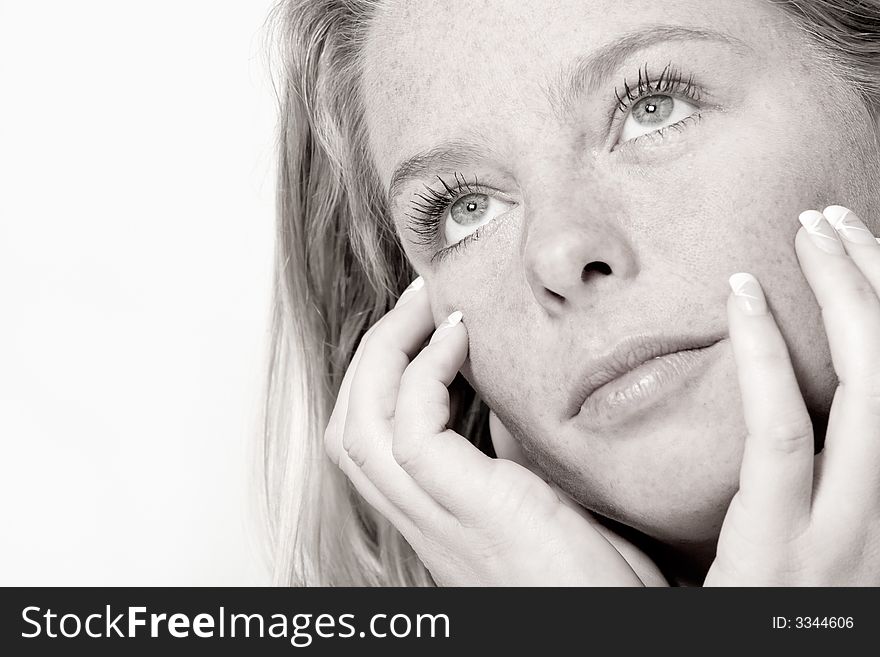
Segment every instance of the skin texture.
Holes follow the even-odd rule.
[[[407,255],[426,283],[435,324],[460,309],[467,328],[470,349],[463,373],[540,469],[582,505],[663,541],[692,552],[714,544],[737,483],[746,431],[727,325],[728,276],[746,270],[758,277],[784,337],[810,413],[819,418],[827,413],[836,382],[818,306],[802,274],[792,245],[800,211],[834,202],[849,205],[875,229],[880,172],[872,118],[846,84],[820,72],[803,37],[780,10],[764,2],[552,2],[456,2],[446,4],[441,18],[430,3],[391,2],[376,16],[365,53],[364,93],[368,131],[375,167],[386,186],[400,161],[452,139],[478,152],[403,185],[390,203]],[[624,423],[571,415],[572,398],[590,371],[590,361],[630,335],[692,335],[707,342],[721,339],[708,366],[669,397]],[[455,173],[493,189],[511,208],[488,225],[479,239],[438,261],[431,258],[437,249],[416,243],[406,225],[415,193],[437,185],[436,174],[451,184]],[[672,62],[701,89],[700,118],[675,131],[617,145],[623,114],[608,123],[625,78],[632,85],[645,63],[654,72]],[[572,61],[625,34],[660,23],[721,31],[738,39],[745,47],[704,40],[648,41],[611,70],[607,80],[559,109],[548,89]],[[608,270],[581,278],[585,264],[603,262]]]
[[[604,525],[544,477],[493,413],[488,424],[498,458],[490,458],[450,427],[450,384],[467,360],[469,336],[457,310],[435,329],[425,282],[420,276],[361,340],[344,377],[324,437],[326,452],[366,501],[400,530],[438,585],[503,585],[664,586],[670,581],[648,554]],[[706,571],[667,571],[676,584],[697,573],[704,586],[876,585],[880,576],[880,442],[878,377],[880,318],[880,245],[861,219],[845,207],[834,206],[801,212],[794,246],[803,272],[820,307],[838,380],[821,455],[815,456],[814,428],[798,385],[788,350],[757,278],[742,271],[731,276],[727,309],[730,343],[735,360],[746,429],[738,489],[725,516],[715,555]]]

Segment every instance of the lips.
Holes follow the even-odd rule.
[[[722,340],[723,336],[690,335],[668,336],[658,335],[652,336],[643,335],[626,338],[604,355],[590,360],[571,401],[571,417],[585,412],[591,416],[612,419],[644,405],[662,394],[704,363],[715,345]]]

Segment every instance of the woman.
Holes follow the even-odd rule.
[[[880,249],[874,240],[880,205],[880,4],[875,0],[596,2],[447,2],[440,13],[430,3],[325,0],[281,3],[277,12],[282,38],[278,283],[264,461],[279,583],[308,584],[880,584],[880,445],[878,407]],[[302,432],[289,408],[296,389],[306,398],[308,431]]]

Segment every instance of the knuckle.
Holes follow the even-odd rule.
[[[361,344],[366,344],[372,337],[382,322],[381,318],[370,326],[368,330],[364,333],[361,339]]]
[[[415,359],[405,368],[401,376],[400,383],[401,388],[410,388],[419,381],[421,374],[421,360]]]
[[[849,284],[849,293],[854,297],[854,301],[861,307],[866,307],[876,306],[878,303],[877,293],[867,279],[860,275],[853,281]]]
[[[336,425],[335,421],[330,421],[326,427],[323,436],[323,444],[325,451],[334,463],[338,463],[337,446],[338,442],[337,438]]]
[[[366,441],[361,432],[350,429],[343,432],[342,446],[349,458],[358,468],[362,468],[366,462],[367,456]]]
[[[407,389],[411,387],[415,379],[414,369],[415,367],[415,363],[411,363],[411,364],[407,366],[401,375],[399,383],[400,389]]]
[[[522,518],[549,513],[559,505],[557,496],[549,486],[539,477],[533,473],[526,472],[522,466],[510,461],[497,460],[487,481],[487,489],[492,493],[485,502],[487,509],[491,510],[490,516],[497,519],[515,517]]]
[[[769,427],[762,432],[762,440],[773,450],[782,454],[792,454],[800,452],[808,446],[812,450],[814,441],[813,427],[809,417],[801,414],[790,416],[782,416],[774,421]]]
[[[517,540],[505,531],[500,531],[496,528],[491,528],[491,531],[483,532],[481,539],[473,546],[478,562],[492,562],[496,560],[501,556],[506,555],[516,550],[518,544]]]
[[[500,459],[496,459],[490,472],[489,479],[487,483],[489,488],[501,494],[500,497],[505,497],[504,493],[511,493],[515,490],[520,490],[522,487],[522,475],[523,466],[517,464],[511,461]]]
[[[356,441],[355,432],[349,428],[347,431],[344,427],[342,434],[342,439],[341,441],[342,447],[347,453],[351,452],[353,448]]]
[[[423,460],[424,445],[419,441],[408,441],[394,440],[392,444],[392,455],[396,463],[404,470],[416,478]]]
[[[382,325],[382,319],[373,324],[361,337],[356,351],[361,351],[362,353],[375,348],[381,343]]]

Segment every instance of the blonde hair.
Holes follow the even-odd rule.
[[[388,310],[413,275],[392,224],[384,192],[371,163],[367,147],[359,83],[362,45],[380,0],[282,0],[272,13],[278,62],[277,85],[279,103],[276,276],[261,459],[275,583],[281,585],[432,585],[431,577],[407,543],[388,522],[365,503],[325,455],[321,438],[346,369],[362,334]],[[775,0],[826,52],[838,73],[855,87],[869,106],[880,107],[880,0]],[[481,446],[488,443],[487,412],[473,391],[459,379],[453,392],[462,400],[454,426]]]

